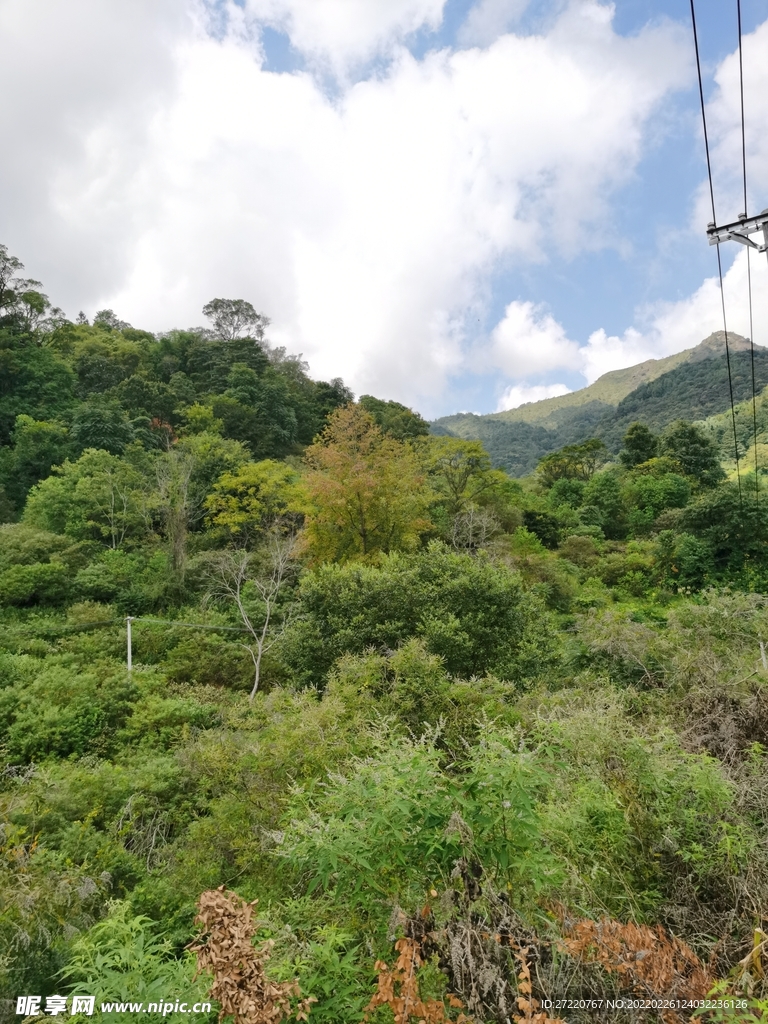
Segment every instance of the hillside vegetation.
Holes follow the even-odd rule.
[[[257,1024],[293,1018],[332,1023],[687,1022],[698,1005],[706,1020],[756,1021],[768,1006],[762,921],[768,894],[768,561],[765,550],[768,498],[743,465],[742,493],[720,461],[721,421],[628,427],[616,458],[594,437],[551,453],[522,481],[496,469],[479,441],[431,436],[422,417],[398,403],[353,396],[341,381],[314,382],[302,361],[267,344],[268,320],[243,300],[212,300],[203,308],[211,326],[157,335],[128,326],[109,310],[68,323],[5,250],[0,261],[1,470],[0,588],[0,1012],[18,1021],[16,998],[92,995],[106,1020],[149,1023],[180,1017],[174,1002],[213,1002],[192,1019]],[[768,407],[761,399],[757,419],[762,445]]]
[[[491,455],[495,465],[517,477],[531,473],[541,457],[567,444],[577,443],[591,436],[601,437],[613,454],[619,451],[623,435],[630,424],[639,421],[656,430],[661,430],[677,419],[701,420],[730,408],[730,393],[723,332],[716,332],[695,348],[660,360],[650,360],[633,367],[605,374],[590,386],[567,395],[527,404],[507,412],[486,415],[462,414],[441,418],[432,424],[432,433],[481,440]],[[747,339],[729,334],[731,353],[731,383],[736,403],[752,397],[753,358]],[[759,391],[768,385],[768,350],[755,345],[754,356],[755,385]]]

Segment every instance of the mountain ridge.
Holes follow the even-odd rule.
[[[660,430],[677,418],[700,420],[723,411],[730,403],[729,377],[725,356],[725,334],[719,330],[710,335],[697,346],[658,360],[647,360],[634,366],[606,373],[591,385],[570,394],[527,404],[507,412],[484,414],[461,413],[439,418],[430,425],[432,433],[481,440],[491,454],[494,464],[516,476],[531,472],[540,458],[566,444],[575,443],[590,436],[602,437],[609,449],[617,453],[627,426],[634,421],[644,422],[654,430]],[[731,375],[735,401],[741,401],[751,395],[752,375],[752,356],[749,339],[729,332],[728,338],[731,355]],[[768,385],[768,348],[754,345],[754,364],[756,383],[759,389]]]
[[[600,401],[607,405],[616,405],[639,386],[654,380],[684,363],[725,356],[725,335],[723,331],[715,331],[694,347],[657,359],[649,359],[629,367],[608,371],[591,384],[567,394],[527,403],[509,410],[482,415],[508,422],[520,421],[541,424],[552,416],[553,411],[585,405],[592,401]],[[729,331],[729,347],[732,352],[749,351],[750,346],[749,339]],[[755,345],[755,350],[768,351],[762,346]],[[442,417],[435,421],[439,423],[451,417]]]

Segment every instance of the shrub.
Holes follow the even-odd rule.
[[[95,673],[79,673],[55,662],[44,669],[30,685],[8,687],[0,693],[0,735],[12,760],[26,762],[53,756],[64,756],[108,749],[114,742],[114,731],[122,725],[129,713],[135,690],[122,673],[111,676],[101,677]]]
[[[0,575],[0,605],[25,605],[35,603],[57,604],[65,600],[70,590],[69,575],[65,566],[59,562],[28,565],[13,565]]]
[[[291,630],[283,645],[284,659],[306,680],[319,684],[334,661],[345,652],[360,653],[368,648],[393,649],[410,637],[421,636],[430,652],[442,656],[447,672],[465,677],[492,673],[502,678],[518,679],[538,672],[548,656],[550,643],[540,603],[531,595],[525,593],[518,575],[503,567],[494,565],[486,558],[455,554],[434,541],[427,551],[411,556],[399,553],[383,557],[380,565],[326,565],[304,576],[301,585],[303,617]]]
[[[249,690],[253,682],[253,666],[250,656],[245,650],[214,633],[198,633],[184,639],[172,649],[163,663],[163,668],[168,678],[176,683],[193,683]]]

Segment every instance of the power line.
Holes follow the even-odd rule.
[[[755,474],[755,502],[759,504],[759,492],[757,446],[756,390],[754,349],[753,310],[751,276],[751,263],[749,247],[747,248],[748,295],[750,338],[751,375]],[[741,5],[741,0],[736,0],[737,10],[740,90],[743,184],[744,218],[748,218],[748,199],[746,153],[743,59]]]
[[[174,627],[180,627],[219,631],[229,631],[250,633],[251,631],[243,627],[235,627],[219,625],[212,625],[182,622],[174,620],[167,620],[143,617],[131,617],[131,621],[166,625]]]
[[[754,458],[755,470],[755,497],[756,505],[759,501],[758,463],[757,450],[757,428],[756,405],[756,389],[753,332],[752,290],[751,277],[751,259],[749,249],[747,249],[748,290],[749,302],[750,338],[751,369],[753,428]]]
[[[49,634],[61,635],[73,632],[84,632],[88,630],[115,624],[123,620],[117,619],[88,621],[78,624],[51,626],[42,625],[36,626],[16,626],[3,624],[0,628],[8,632],[19,634],[26,634],[34,636]]]
[[[744,217],[748,215],[747,181],[746,162],[745,121],[744,96],[743,66],[741,0],[736,0],[737,6],[738,39],[739,59],[740,93],[741,119],[742,151],[743,186],[744,206]]]
[[[731,412],[740,509],[742,508],[742,494],[733,391],[730,355],[723,283],[722,265],[719,240],[716,246],[725,342]],[[695,12],[694,0],[690,0],[690,4],[701,110],[711,204],[713,225],[717,223],[710,152],[706,119],[703,84]]]

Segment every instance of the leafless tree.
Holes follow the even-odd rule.
[[[102,475],[103,491],[96,501],[96,507],[105,519],[109,532],[111,548],[116,549],[120,547],[125,537],[130,521],[129,513],[132,503],[131,490],[115,471],[108,469]]]
[[[249,653],[254,663],[254,682],[250,695],[251,702],[258,691],[263,657],[283,636],[291,620],[291,606],[278,617],[278,604],[281,593],[296,571],[297,565],[294,559],[295,535],[292,531],[287,533],[281,524],[275,524],[268,533],[264,544],[256,553],[240,549],[221,552],[211,566],[209,596],[230,600],[235,604],[244,627],[251,636],[250,642],[241,644]]]
[[[498,520],[489,510],[474,506],[470,506],[464,510],[458,513],[453,517],[451,539],[454,548],[472,552],[483,546],[500,528]]]
[[[156,463],[157,488],[154,498],[154,512],[159,513],[168,542],[173,570],[183,577],[186,562],[187,538],[190,525],[201,516],[201,496],[193,485],[192,477],[195,467],[194,457],[188,453],[171,448]]]

